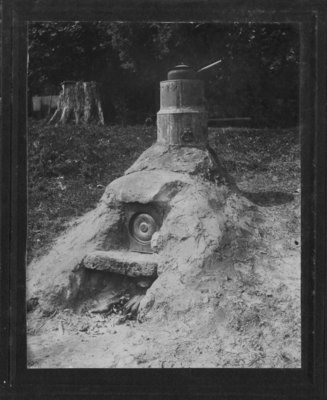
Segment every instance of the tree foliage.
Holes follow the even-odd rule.
[[[217,117],[251,117],[256,126],[283,126],[296,125],[298,116],[298,66],[299,40],[297,28],[289,24],[261,24],[167,23],[136,23],[98,22],[85,22],[55,23],[31,23],[29,29],[29,87],[32,94],[49,94],[58,91],[60,82],[67,80],[97,80],[101,87],[106,119],[110,122],[115,118],[129,122],[141,121],[148,115],[155,115],[159,107],[159,81],[166,79],[167,71],[179,62],[186,62],[197,69],[221,58],[222,63],[202,75],[206,83],[206,93],[210,114]]]

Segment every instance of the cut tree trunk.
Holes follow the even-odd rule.
[[[64,124],[71,120],[74,120],[76,124],[84,123],[96,122],[104,126],[104,118],[99,94],[96,82],[92,81],[88,82],[82,82],[66,81],[62,83],[62,89],[59,96],[58,105],[56,110],[49,121],[49,124],[57,123]]]

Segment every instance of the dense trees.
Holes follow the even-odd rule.
[[[233,24],[183,23],[176,24],[148,23],[72,22],[68,23],[32,23],[29,27],[29,86],[31,95],[59,93],[60,83],[67,80],[96,81],[100,83],[106,122],[117,120],[129,122],[142,122],[149,114],[154,116],[159,107],[159,81],[165,79],[168,69],[182,61],[197,69],[219,59],[223,59],[218,67],[203,73],[206,83],[206,92],[210,114],[219,117],[251,117],[255,126],[288,126],[297,124],[298,110],[298,50],[299,38],[295,26],[279,24]]]

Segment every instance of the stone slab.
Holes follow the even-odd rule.
[[[176,192],[180,191],[182,188],[193,183],[193,182],[188,175],[169,171],[157,170],[150,171],[140,171],[120,177],[109,184],[102,198],[102,201],[109,205],[112,200],[113,195],[117,202],[128,203],[135,203],[147,204],[151,202],[166,202],[176,195]]]
[[[149,254],[124,251],[110,250],[112,251],[95,251],[86,255],[83,260],[84,267],[94,270],[105,271],[125,275],[132,277],[138,277],[142,276],[147,277],[152,277],[156,275],[158,263],[158,254]]]

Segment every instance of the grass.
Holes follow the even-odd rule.
[[[141,126],[110,126],[102,127],[93,125],[83,126],[70,125],[58,127],[47,125],[42,121],[29,120],[28,152],[28,238],[27,242],[28,262],[33,258],[43,254],[71,219],[84,213],[95,207],[108,183],[120,176],[136,160],[138,156],[156,140],[156,128]],[[210,128],[210,143],[217,152],[229,171],[241,186],[252,182],[251,188],[265,191],[277,189],[287,191],[294,191],[299,185],[299,144],[298,133],[296,129],[283,130],[228,128]]]
[[[27,248],[28,262],[34,257],[44,253],[57,235],[64,230],[68,221],[77,216],[81,215],[94,207],[100,198],[107,184],[122,174],[137,158],[140,154],[154,142],[156,135],[155,127],[131,126],[123,128],[119,126],[100,127],[95,125],[81,126],[68,125],[63,127],[55,127],[31,120],[29,124],[28,151],[28,233]]]

